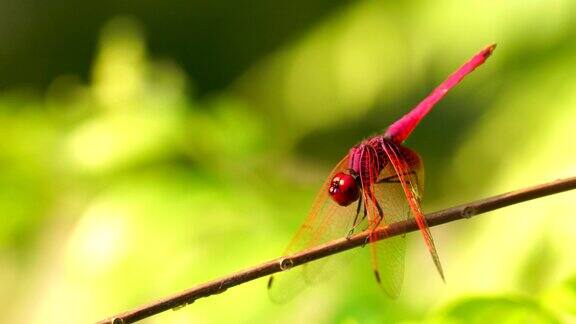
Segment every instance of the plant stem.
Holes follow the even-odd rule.
[[[366,231],[348,238],[341,238],[313,248],[286,257],[278,258],[223,277],[215,280],[204,283],[170,296],[119,314],[97,323],[120,324],[133,323],[167,310],[184,306],[191,303],[200,298],[221,293],[230,288],[252,280],[280,272],[288,266],[293,267],[357,247],[364,245],[371,234]],[[431,213],[426,215],[428,226],[435,226],[461,219],[466,219],[472,216],[533,199],[555,194],[576,188],[576,177],[571,177],[507,193],[468,203]],[[377,234],[378,240],[419,230],[415,220],[410,220],[390,224],[387,228],[378,230]]]

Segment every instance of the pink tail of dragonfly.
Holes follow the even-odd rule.
[[[417,125],[428,112],[433,108],[436,103],[444,97],[446,93],[463,79],[467,75],[480,65],[484,63],[487,58],[491,55],[497,44],[492,44],[481,51],[473,57],[452,74],[443,82],[427,97],[408,113],[391,125],[385,132],[385,137],[389,138],[397,143],[401,143],[406,140]]]

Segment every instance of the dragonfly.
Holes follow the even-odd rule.
[[[466,76],[485,62],[497,46],[493,44],[481,50],[449,76],[423,100],[410,111],[388,127],[384,133],[367,138],[350,149],[348,153],[334,168],[322,186],[307,217],[289,244],[283,255],[285,257],[339,238],[350,237],[355,234],[367,231],[373,273],[377,283],[390,297],[395,298],[400,294],[404,273],[405,236],[396,236],[379,241],[376,232],[385,230],[390,224],[414,217],[427,249],[442,280],[446,280],[434,241],[421,208],[424,180],[423,161],[417,153],[403,145],[405,141],[420,122],[444,96]],[[319,281],[339,269],[349,259],[341,253],[330,257],[317,260],[292,269],[287,269],[269,278],[268,287],[270,298],[274,301],[282,303],[291,299],[308,285]]]

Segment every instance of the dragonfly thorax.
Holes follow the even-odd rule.
[[[388,160],[387,159],[383,148],[385,142],[390,141],[382,136],[375,136],[364,141],[350,150],[348,164],[349,162],[349,167],[353,172],[359,176],[360,186],[367,185],[375,182],[380,172],[386,165]]]

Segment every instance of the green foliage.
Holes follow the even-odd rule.
[[[360,1],[321,17],[300,35],[249,66],[235,82],[215,93],[198,97],[192,79],[173,61],[149,56],[142,26],[128,18],[114,18],[103,28],[89,83],[69,74],[55,79],[44,94],[14,88],[0,91],[0,305],[5,306],[0,321],[10,323],[73,323],[93,321],[216,277],[280,255],[308,211],[312,199],[328,171],[354,143],[381,130],[416,103],[461,62],[491,41],[500,44],[491,60],[451,93],[414,133],[408,145],[423,155],[428,176],[423,208],[427,211],[575,173],[576,47],[573,42],[574,12],[571,1],[543,2],[412,2],[397,6],[379,1]],[[463,322],[549,323],[573,321],[576,315],[574,193],[566,193],[432,230],[447,274],[446,286],[437,276],[419,236],[410,234],[404,288],[399,300],[389,301],[375,285],[368,261],[362,258],[326,284],[307,290],[292,302],[278,307],[268,300],[264,280],[248,283],[175,312],[168,312],[150,319],[149,323],[292,322],[341,323],[422,322],[458,323]],[[239,54],[230,49],[230,60]]]
[[[498,323],[561,323],[551,313],[543,308],[535,302],[527,298],[513,297],[477,297],[460,300],[443,312],[443,322],[454,323],[484,323],[488,320]]]

